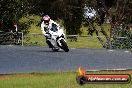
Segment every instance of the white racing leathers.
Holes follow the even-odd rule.
[[[60,28],[59,24],[58,24],[52,20],[50,20],[49,25],[45,25],[44,22],[42,22],[41,27],[42,32],[47,39],[49,42],[50,40],[50,42],[52,45],[52,47],[51,47],[53,51],[57,51],[61,48],[62,49],[66,52],[70,51],[69,50],[69,49],[66,42],[65,37],[65,36],[64,32],[62,28]]]

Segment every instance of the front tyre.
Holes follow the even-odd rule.
[[[62,49],[66,52],[70,51],[69,50],[69,49],[66,42],[62,39],[60,41],[61,45],[61,49]]]

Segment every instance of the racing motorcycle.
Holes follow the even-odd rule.
[[[52,28],[47,32],[49,33],[45,33],[49,35],[47,39],[49,42],[50,40],[50,49],[51,47],[53,51],[58,51],[59,49],[63,49],[66,53],[67,51],[68,53],[69,49],[66,42],[65,37],[65,33],[64,35],[63,29],[62,29],[55,24],[52,24]]]

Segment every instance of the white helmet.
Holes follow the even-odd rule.
[[[48,15],[45,15],[43,18],[43,20],[46,25],[49,24],[50,18]]]

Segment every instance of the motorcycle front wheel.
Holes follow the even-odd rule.
[[[60,42],[62,46],[61,45],[61,49],[62,49],[66,52],[70,51],[69,50],[69,49],[66,42],[62,39],[61,38]]]

